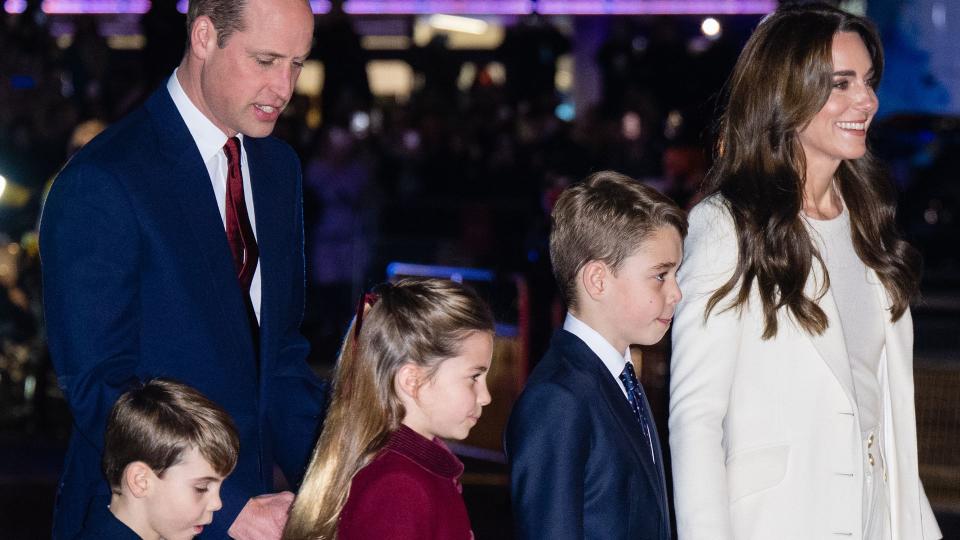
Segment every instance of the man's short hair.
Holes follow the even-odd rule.
[[[560,196],[551,214],[550,255],[554,275],[561,294],[569,309],[577,308],[577,274],[590,261],[602,261],[616,273],[625,259],[637,252],[644,241],[658,229],[665,226],[673,226],[682,238],[686,236],[687,225],[686,214],[670,199],[653,188],[622,174],[612,171],[601,171],[591,175],[581,182],[568,187]]]
[[[154,379],[123,394],[113,406],[108,419],[102,463],[102,469],[112,488],[120,487],[123,472],[127,465],[136,461],[144,462],[159,476],[182,460],[184,453],[195,447],[217,473],[224,477],[231,473],[236,463],[239,449],[239,438],[235,425],[227,412],[192,387],[166,379]]]
[[[189,0],[186,23],[188,36],[196,19],[201,16],[206,16],[210,18],[217,33],[217,44],[220,49],[224,48],[228,39],[236,32],[241,32],[245,30],[244,21],[244,16],[247,0]],[[309,5],[309,0],[303,0]],[[188,38],[188,51],[189,49],[189,36]]]
[[[187,12],[187,33],[191,32],[193,24],[199,16],[208,16],[217,32],[217,46],[222,49],[231,35],[236,32],[244,30],[244,11],[247,1],[243,0],[190,0]]]

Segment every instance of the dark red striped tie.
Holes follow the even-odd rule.
[[[226,233],[240,285],[244,292],[248,297],[251,284],[258,262],[259,251],[247,211],[244,194],[240,155],[240,140],[236,137],[231,137],[224,146],[224,151],[227,157],[228,165],[227,185],[225,201]]]

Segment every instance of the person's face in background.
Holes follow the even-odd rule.
[[[254,137],[265,137],[272,132],[281,112],[290,100],[304,61],[310,51],[313,29],[313,14],[305,0],[248,0],[244,11],[242,29],[230,35],[222,49],[217,46],[216,34],[202,42],[202,66],[200,74],[200,84],[205,115],[229,137],[240,133]]]
[[[866,153],[866,133],[879,105],[872,83],[873,67],[871,58],[860,35],[854,32],[838,32],[834,37],[832,44],[832,56],[833,72],[831,92],[827,101],[821,109],[799,133],[799,139],[807,161],[808,170],[835,170],[841,160],[860,158]]]

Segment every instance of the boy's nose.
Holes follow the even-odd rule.
[[[222,508],[222,501],[219,494],[219,490],[218,489],[211,499],[210,503],[208,507],[211,512],[216,512]]]
[[[672,304],[676,304],[680,302],[682,298],[682,292],[677,281],[673,279],[671,283],[672,287],[669,299]]]

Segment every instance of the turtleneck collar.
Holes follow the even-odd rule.
[[[461,476],[464,470],[464,465],[448,448],[440,439],[436,438],[430,441],[402,423],[399,428],[392,434],[386,446],[386,450],[394,451],[410,459],[436,475],[456,480]]]

